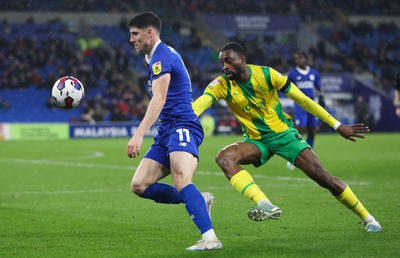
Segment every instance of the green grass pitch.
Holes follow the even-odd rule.
[[[201,191],[211,191],[217,199],[212,210],[214,228],[225,248],[213,252],[192,253],[184,249],[199,240],[200,235],[187,214],[184,205],[166,205],[139,198],[131,193],[129,187],[134,170],[140,159],[129,159],[126,154],[127,139],[93,139],[58,141],[22,141],[0,142],[0,257],[323,257],[398,257],[400,253],[399,241],[400,237],[400,134],[371,134],[355,143],[347,141],[336,134],[318,134],[315,143],[315,151],[328,171],[348,183],[359,198],[385,229],[382,233],[366,233],[357,216],[340,204],[326,191],[306,177],[300,170],[290,171],[286,169],[286,162],[276,155],[265,165],[257,169],[251,166],[246,166],[270,200],[281,208],[283,213],[279,221],[254,222],[247,218],[245,211],[255,205],[234,190],[218,168],[214,158],[219,149],[230,143],[240,140],[241,136],[207,137],[201,147],[201,159],[193,181]],[[147,137],[142,147],[141,158],[153,140]],[[168,178],[163,181],[169,183],[172,179]]]

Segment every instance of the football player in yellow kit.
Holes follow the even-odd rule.
[[[270,67],[247,64],[244,49],[239,43],[231,42],[223,47],[219,55],[219,60],[225,73],[219,76],[208,85],[203,94],[193,104],[194,111],[198,116],[220,99],[224,99],[229,107],[241,124],[244,132],[244,140],[225,147],[218,153],[216,160],[225,175],[235,189],[249,199],[254,201],[257,206],[248,210],[247,214],[250,219],[257,221],[262,221],[268,219],[279,219],[281,214],[280,208],[273,204],[255,183],[253,178],[247,170],[243,169],[240,165],[251,164],[257,167],[265,163],[275,154],[279,155],[299,168],[309,177],[322,187],[330,191],[333,196],[359,216],[367,232],[380,232],[383,228],[365,208],[346,183],[331,175],[322,165],[312,149],[293,126],[292,118],[283,112],[282,106],[278,97],[279,90],[306,110],[334,128],[340,135],[349,140],[356,142],[355,138],[364,138],[363,133],[369,132],[369,127],[363,124],[344,125],[339,122],[323,108],[304,94],[285,76]]]

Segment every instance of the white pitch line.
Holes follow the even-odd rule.
[[[125,189],[97,189],[77,190],[67,190],[47,191],[30,191],[10,192],[0,192],[0,196],[7,195],[54,195],[59,194],[63,195],[68,194],[72,194],[91,193],[95,193],[114,192],[129,191],[129,188]]]
[[[107,169],[128,170],[132,170],[136,168],[135,166],[123,166],[115,165],[99,164],[76,162],[58,161],[54,160],[32,159],[10,158],[9,159],[5,158],[0,158],[0,161],[3,161],[12,163],[38,165],[54,165],[56,166],[75,167],[93,168],[100,169]]]
[[[118,192],[126,192],[126,194],[130,194],[132,195],[134,194],[130,192],[129,188],[123,188],[125,189],[119,188],[121,189],[86,189],[68,190],[46,191],[28,191],[6,192],[0,192],[0,196],[11,196],[34,195],[67,195],[80,194],[95,193]],[[213,190],[233,190],[232,186],[229,184],[224,185],[226,186],[214,186],[208,185],[205,187],[201,187],[201,190],[206,190],[210,191]],[[266,186],[265,185],[262,187],[269,188],[281,188],[279,187],[287,186],[287,184],[283,185],[284,184],[272,184],[274,185]]]
[[[104,157],[105,155],[104,153],[99,151],[94,151],[96,152],[92,152],[85,155],[78,155],[74,157],[58,157],[58,160],[79,160],[94,159]]]
[[[115,170],[119,170],[132,171],[136,169],[136,166],[124,166],[116,165],[100,164],[76,162],[69,162],[53,160],[33,159],[9,158],[0,158],[0,160],[5,162],[22,164],[41,165],[50,165],[70,167],[78,167],[100,169]],[[285,181],[303,182],[307,183],[310,182],[314,183],[311,179],[307,178],[286,177],[278,176],[271,176],[256,174],[252,174],[253,178],[258,179],[263,179]],[[225,176],[221,171],[196,171],[196,175],[207,176]],[[347,181],[345,182],[351,185],[368,185],[370,182],[362,181]]]

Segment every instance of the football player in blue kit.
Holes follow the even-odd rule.
[[[128,26],[130,33],[130,41],[139,53],[144,53],[148,68],[148,80],[151,97],[146,113],[137,130],[127,144],[127,153],[130,158],[134,158],[139,155],[144,135],[158,119],[160,121],[154,141],[135,171],[131,184],[132,192],[143,198],[151,199],[158,203],[178,204],[185,203],[187,211],[202,235],[201,240],[186,249],[190,251],[198,251],[218,249],[222,248],[222,244],[218,239],[214,231],[209,213],[213,199],[212,193],[201,193],[191,181],[197,167],[199,155],[198,149],[203,140],[204,134],[200,123],[192,108],[191,97],[191,84],[188,72],[179,53],[169,46],[160,41],[161,21],[153,12],[144,12],[134,17],[129,21]],[[157,181],[170,174],[172,175],[174,186]]]
[[[294,55],[294,59],[296,67],[288,72],[288,79],[298,87],[305,95],[309,97],[313,100],[315,99],[315,92],[317,95],[319,104],[324,107],[324,100],[321,91],[321,81],[320,76],[318,71],[312,68],[308,64],[308,58],[305,52],[300,51],[296,51]],[[301,135],[307,134],[306,141],[313,148],[315,135],[317,127],[318,121],[317,117],[309,113],[305,110],[295,103],[294,106],[294,125]],[[292,170],[294,169],[294,166],[288,162],[287,167]]]

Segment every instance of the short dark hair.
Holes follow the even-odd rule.
[[[230,42],[226,44],[221,50],[221,52],[227,50],[231,50],[235,52],[244,56],[245,56],[245,52],[243,47],[238,43],[236,42]]]
[[[150,26],[154,27],[159,31],[161,31],[162,23],[160,19],[157,15],[152,12],[144,12],[140,14],[133,17],[128,23],[128,28],[132,27],[136,27],[140,29],[142,29]]]
[[[307,60],[308,60],[308,56],[304,51],[298,50],[293,54],[297,55],[301,55]]]

